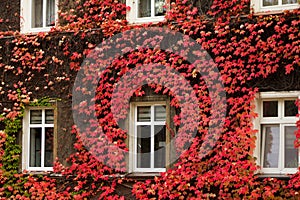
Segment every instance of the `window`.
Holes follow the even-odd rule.
[[[139,23],[152,22],[156,22],[163,21],[166,10],[166,0],[126,0],[126,5],[130,7],[130,9],[127,14],[127,20],[131,23]]]
[[[275,11],[279,11],[295,9],[299,8],[299,5],[298,0],[252,0],[251,3],[252,6],[253,4],[254,11],[255,13],[262,12]]]
[[[265,92],[260,94],[260,97],[257,102],[259,117],[256,126],[259,131],[257,147],[259,148],[259,164],[261,167],[261,172],[268,174],[282,174],[295,173],[299,165],[299,150],[293,146],[296,138],[294,132],[297,130],[296,125],[298,109],[295,102],[298,97],[299,92]]]
[[[53,166],[54,158],[54,108],[46,108],[40,109],[34,108],[26,111],[24,116],[23,127],[23,150],[22,148],[23,156],[23,161],[22,168],[31,171],[51,171]]]
[[[49,31],[52,26],[54,26],[57,18],[57,0],[21,0],[21,15],[23,20],[21,20],[21,32],[34,32],[45,31]]]
[[[131,172],[161,172],[165,171],[166,167],[166,156],[167,152],[166,148],[167,136],[166,126],[167,114],[167,110],[166,106],[163,102],[153,103],[145,102],[143,103],[132,103],[131,106],[132,117],[131,121],[130,148],[132,148],[130,156],[130,164]]]

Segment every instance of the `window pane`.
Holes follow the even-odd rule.
[[[155,16],[163,16],[165,14],[165,10],[164,6],[165,4],[165,0],[155,0]]]
[[[140,168],[150,168],[151,166],[151,160],[150,156],[151,148],[151,126],[140,125],[142,126],[137,126],[137,167]]]
[[[293,133],[298,129],[294,126],[286,126],[284,130],[285,132],[285,153],[284,151],[285,157],[285,163],[284,161],[285,168],[297,168],[298,164],[298,151],[294,146],[294,142],[296,138],[295,134]]]
[[[154,127],[155,135],[155,144],[154,148],[155,152],[154,157],[154,167],[157,168],[164,168],[165,166],[165,154],[166,136],[166,129],[164,125],[158,125]]]
[[[43,0],[32,0],[32,27],[35,28],[39,27],[43,27]]]
[[[297,3],[297,0],[283,0],[282,3],[285,4],[293,4]]]
[[[276,168],[278,167],[279,151],[280,143],[280,139],[279,126],[274,126],[266,125],[264,126],[263,127],[263,133],[265,137],[264,150],[264,154],[263,167],[266,168]]]
[[[45,119],[45,123],[48,124],[53,124],[54,122],[54,110],[45,110],[45,116],[46,114]]]
[[[41,136],[42,132],[41,128],[31,128],[30,131],[30,156],[29,154],[30,160],[30,167],[41,167]]]
[[[276,101],[263,101],[263,117],[277,117],[278,115],[278,102]]]
[[[166,107],[164,106],[155,106],[154,109],[154,113],[155,111],[154,116],[154,120],[157,121],[165,121],[166,119]]]
[[[139,18],[146,17],[150,17],[151,15],[151,0],[139,0],[138,9],[138,16]]]
[[[298,113],[298,109],[296,105],[294,100],[286,100],[288,101],[284,101],[284,116],[296,116]]]
[[[42,110],[30,110],[30,124],[42,124]]]
[[[278,0],[263,0],[263,6],[269,6],[278,5]]]
[[[55,0],[47,0],[46,16],[46,26],[54,26],[55,24]]]
[[[137,121],[141,122],[150,121],[151,121],[151,110],[150,108],[152,107],[148,106],[138,106],[137,109]]]
[[[53,145],[54,139],[53,128],[51,127],[47,128],[45,128],[45,153],[44,166],[47,167],[52,167],[53,165]]]

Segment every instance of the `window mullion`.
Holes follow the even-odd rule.
[[[151,17],[155,17],[155,0],[151,0]]]
[[[46,20],[47,6],[47,0],[43,0],[43,6],[42,10],[43,8],[42,16],[43,20],[42,25],[43,23],[43,28],[46,27]]]
[[[45,111],[43,108],[42,113],[42,124],[41,126],[42,132],[41,139],[42,137],[41,142],[41,167],[44,167],[45,153]]]
[[[279,154],[279,165],[278,165],[280,173],[284,168],[284,150],[285,152],[284,144],[285,140],[284,142],[284,127],[281,123],[279,126],[280,126],[280,139]]]
[[[154,131],[154,107],[152,104],[151,109],[151,146],[150,144],[151,150],[151,168],[154,168],[154,136],[155,138]]]

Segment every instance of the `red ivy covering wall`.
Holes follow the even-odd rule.
[[[255,144],[255,132],[252,121],[257,116],[252,103],[259,88],[250,85],[258,79],[265,79],[283,69],[287,76],[300,66],[300,38],[299,23],[300,10],[287,11],[277,15],[257,15],[249,14],[249,0],[232,1],[222,0],[214,0],[205,15],[199,15],[199,10],[187,1],[178,1],[171,3],[164,22],[153,25],[142,25],[146,27],[155,26],[165,27],[185,34],[197,41],[212,57],[220,72],[227,96],[228,111],[220,137],[213,149],[204,157],[200,157],[200,147],[206,134],[211,110],[206,85],[200,74],[188,62],[178,55],[156,49],[138,49],[114,60],[110,66],[106,69],[97,89],[97,115],[100,119],[93,122],[95,126],[101,125],[109,139],[120,148],[126,150],[126,132],[120,128],[113,118],[110,108],[110,103],[113,87],[125,73],[134,68],[138,68],[150,63],[162,64],[177,70],[191,83],[199,101],[201,122],[191,146],[171,169],[152,180],[136,182],[131,193],[138,199],[228,199],[295,198],[299,198],[299,172],[295,174],[287,181],[270,178],[259,180],[254,174],[258,168],[252,155]],[[105,1],[87,0],[87,1],[62,2],[61,25],[47,33],[42,33],[35,35],[23,35],[18,32],[10,33],[13,39],[2,39],[0,65],[3,80],[0,86],[0,92],[3,100],[13,103],[1,105],[4,113],[1,119],[4,123],[9,119],[13,121],[18,119],[24,106],[42,95],[53,95],[58,85],[67,87],[63,92],[66,99],[72,95],[67,85],[73,85],[75,75],[78,70],[84,57],[102,40],[121,32],[140,27],[127,24],[124,16],[127,10],[126,5],[118,1]],[[81,199],[96,195],[103,199],[123,199],[115,190],[117,185],[129,181],[128,179],[108,176],[125,170],[125,158],[119,156],[120,168],[112,169],[98,162],[96,158],[87,151],[81,141],[78,132],[88,135],[92,132],[89,126],[84,130],[78,130],[75,125],[71,134],[75,134],[77,139],[74,145],[76,152],[69,158],[70,166],[64,166],[56,161],[55,172],[64,175],[60,180],[46,176],[28,176],[8,168],[7,159],[10,154],[6,151],[15,139],[7,140],[9,133],[0,132],[0,158],[4,159],[0,171],[0,196],[24,199],[70,199]],[[160,85],[150,84],[154,92],[171,96],[171,106],[179,108],[178,100],[169,89]],[[142,87],[135,92],[135,96],[143,96],[144,92]],[[174,124],[181,124],[180,114],[174,117]],[[56,43],[49,48],[45,45],[45,41],[56,41]],[[88,109],[81,110],[83,115],[91,115]],[[7,74],[12,74],[14,78],[9,80],[4,79]],[[120,113],[119,119],[125,118],[127,113]],[[109,153],[97,152],[101,155],[110,157]],[[143,38],[139,34],[132,38]],[[83,96],[86,91],[81,87]],[[154,38],[151,42],[160,42]],[[299,140],[294,144],[299,147]],[[6,48],[13,49],[9,53]],[[2,33],[6,38],[8,33]],[[299,138],[300,132],[295,135]],[[300,123],[296,123],[299,129]]]

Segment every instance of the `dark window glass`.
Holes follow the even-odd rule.
[[[296,116],[298,112],[298,109],[296,105],[294,100],[288,100],[284,101],[284,116]]]
[[[278,117],[278,102],[276,101],[263,101],[263,117]]]

